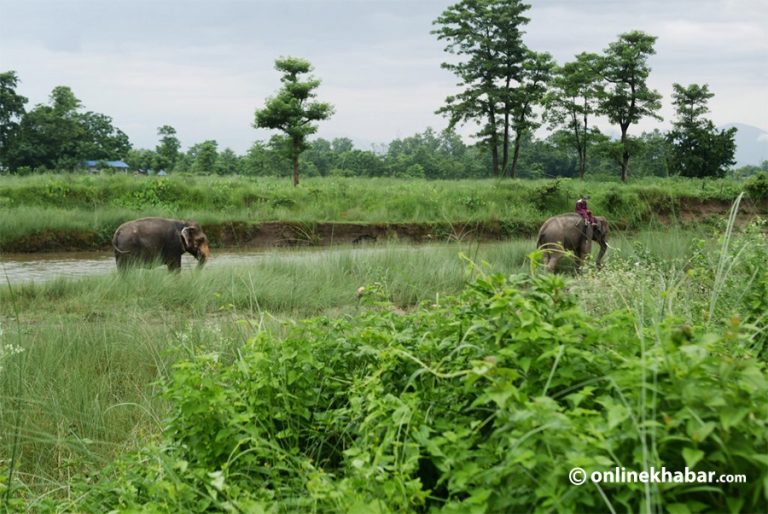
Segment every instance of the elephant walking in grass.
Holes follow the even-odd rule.
[[[594,217],[597,222],[594,226],[586,223],[578,213],[567,213],[549,218],[541,227],[538,234],[537,248],[544,250],[544,262],[548,269],[554,273],[559,261],[566,252],[573,252],[577,259],[577,266],[581,266],[585,258],[591,254],[592,241],[597,241],[601,247],[596,260],[597,268],[601,267],[603,258],[608,248],[606,238],[609,230],[606,218],[599,216]]]
[[[198,268],[203,266],[210,255],[209,245],[207,237],[197,222],[160,218],[144,218],[123,223],[115,232],[112,242],[117,266],[120,270],[137,265],[147,267],[155,265],[167,265],[169,271],[180,270],[182,253],[189,252],[198,260]]]

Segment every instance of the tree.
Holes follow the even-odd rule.
[[[157,159],[157,155],[153,150],[145,149],[132,149],[127,152],[124,159],[131,169],[140,170],[149,170],[153,167]]]
[[[523,136],[538,128],[540,124],[534,112],[534,107],[542,103],[547,90],[547,85],[551,78],[551,71],[554,66],[554,62],[550,54],[528,51],[517,78],[518,83],[517,87],[507,91],[508,98],[505,104],[505,109],[512,113],[512,124],[515,134],[514,149],[511,167],[507,171],[508,151],[508,145],[504,145],[503,171],[513,178],[516,176],[516,170]]]
[[[601,89],[601,80],[599,72],[599,58],[596,54],[588,53],[582,53],[577,55],[575,60],[556,68],[550,91],[546,96],[545,103],[548,109],[546,115],[551,128],[564,127],[567,131],[561,135],[576,151],[578,158],[578,176],[583,180],[585,175],[588,150],[591,141],[589,123],[590,117],[597,113],[598,109],[597,103]]]
[[[602,76],[607,84],[601,95],[600,104],[601,112],[605,114],[611,122],[620,125],[622,151],[621,160],[621,180],[627,182],[631,152],[628,131],[630,126],[646,116],[661,119],[657,112],[661,106],[661,95],[648,87],[646,81],[651,71],[647,63],[648,57],[655,54],[654,45],[657,38],[640,31],[634,31],[620,35],[617,41],[610,44],[601,61]]]
[[[666,137],[670,145],[669,167],[671,174],[691,177],[723,177],[728,168],[736,163],[734,157],[736,148],[735,139],[736,127],[718,131],[711,120],[704,117],[709,112],[707,101],[714,96],[706,84],[702,86],[695,84],[684,87],[677,83],[673,85],[673,102],[678,118],[673,124],[673,128]]]
[[[256,111],[254,127],[276,129],[284,132],[286,141],[293,164],[293,186],[299,185],[299,156],[307,147],[307,137],[317,131],[317,126],[312,123],[327,119],[334,113],[331,104],[311,101],[316,97],[315,89],[321,84],[319,80],[309,77],[304,81],[299,80],[299,76],[313,71],[309,61],[292,56],[275,60],[275,68],[283,74],[281,81],[283,86],[274,97],[268,98],[264,108]]]
[[[104,160],[124,158],[131,148],[128,136],[118,128],[113,126],[111,117],[90,111],[85,113],[79,113],[74,117],[82,130],[82,138],[75,153],[77,158],[92,160],[104,159]]]
[[[159,169],[164,169],[169,170],[173,169],[179,156],[179,152],[181,145],[179,140],[176,136],[176,131],[171,125],[164,125],[158,128],[158,136],[161,137],[159,145],[156,146],[157,159],[156,166]]]
[[[87,135],[77,116],[81,104],[69,87],[63,86],[56,86],[49,96],[49,105],[37,105],[22,117],[17,134],[7,152],[8,166],[13,170],[23,166],[31,168],[64,169],[73,169],[78,165],[78,161],[85,158],[78,154]]]
[[[217,175],[236,175],[240,173],[240,159],[231,148],[225,148],[218,156],[215,167]]]
[[[74,169],[84,160],[95,160],[118,159],[126,156],[131,147],[128,136],[113,125],[111,117],[90,111],[81,113],[82,104],[68,86],[57,86],[50,94],[48,105],[38,105],[22,117],[12,142],[7,149],[6,156],[8,165],[12,170],[21,167],[56,169]]]
[[[9,144],[18,132],[19,127],[19,123],[25,112],[25,105],[28,99],[16,93],[16,89],[19,81],[15,71],[0,73],[0,168],[4,167],[7,163],[7,153]]]
[[[530,21],[522,14],[531,7],[518,0],[461,0],[444,11],[432,24],[440,26],[433,33],[446,43],[445,51],[465,58],[462,62],[443,63],[442,67],[454,73],[461,80],[458,84],[462,91],[446,98],[446,105],[436,112],[449,116],[449,128],[471,121],[479,125],[480,129],[475,135],[483,145],[490,149],[493,175],[497,176],[508,166],[510,133],[514,107],[520,112],[520,95],[513,94],[512,90],[519,84],[528,52],[522,41],[521,27]]]
[[[215,171],[218,158],[217,148],[218,144],[215,140],[208,140],[201,143],[194,145],[189,149],[188,154],[192,162],[191,168],[193,173],[202,174],[210,174]]]

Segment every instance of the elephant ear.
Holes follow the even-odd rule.
[[[190,226],[185,226],[181,231],[181,236],[182,242],[185,248],[185,249],[189,250],[195,248],[194,233],[194,228]]]

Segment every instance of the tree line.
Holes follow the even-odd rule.
[[[320,80],[308,75],[313,69],[308,61],[294,57],[277,58],[274,66],[281,74],[282,87],[255,112],[253,127],[279,131],[267,141],[258,141],[242,156],[227,148],[220,150],[214,139],[195,144],[183,152],[175,129],[168,124],[158,128],[158,145],[153,149],[133,149],[127,136],[106,115],[87,111],[68,86],[57,86],[47,102],[25,111],[27,99],[16,92],[19,79],[14,71],[0,73],[0,170],[16,173],[45,169],[75,169],[83,160],[124,159],[132,168],[176,172],[258,175],[291,175],[298,185],[300,167],[304,176],[399,176],[427,178],[585,176],[588,170],[591,175],[629,177],[630,161],[635,176],[723,177],[734,162],[736,129],[718,130],[707,116],[707,102],[714,96],[706,84],[675,85],[672,100],[676,114],[671,131],[632,134],[631,127],[646,117],[660,119],[661,95],[648,87],[648,59],[654,52],[655,37],[637,30],[622,34],[600,54],[581,52],[572,61],[558,65],[549,53],[533,51],[523,43],[524,26],[531,20],[525,16],[530,6],[519,0],[462,0],[446,9],[434,22],[436,35],[453,59],[441,65],[457,77],[459,92],[447,98],[438,112],[448,119],[448,129],[438,133],[429,128],[422,133],[393,141],[381,149],[357,149],[347,138],[308,140],[317,130],[317,123],[332,116],[334,107],[315,99]],[[620,136],[615,140],[600,132],[593,123],[600,115],[615,126]],[[459,125],[475,124],[474,144],[466,144],[454,131]],[[546,137],[537,137],[536,130],[545,126],[551,131]]]

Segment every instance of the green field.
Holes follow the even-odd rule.
[[[700,222],[724,217],[730,204],[742,190],[747,192],[743,206],[757,212],[766,212],[765,193],[758,183],[729,180],[689,180],[659,179],[638,181],[630,185],[608,182],[582,182],[574,180],[500,180],[428,181],[375,178],[310,178],[297,188],[281,178],[231,178],[194,176],[148,177],[123,175],[99,176],[50,174],[24,177],[0,177],[0,250],[8,252],[41,245],[48,250],[108,248],[115,228],[124,221],[147,216],[161,216],[196,220],[210,228],[232,222],[255,224],[270,221],[317,223],[433,223],[484,222],[499,224],[503,233],[510,237],[533,234],[547,216],[573,210],[574,201],[582,194],[591,193],[591,210],[609,218],[614,226],[636,230],[655,224],[679,224],[691,221],[683,214],[690,213]],[[212,231],[214,245],[219,243]]]
[[[715,212],[698,224],[656,218],[659,209],[637,218],[627,206],[628,229],[613,232],[604,270],[552,276],[538,268],[533,239],[417,245],[381,243],[362,248],[274,251],[251,265],[237,265],[171,274],[162,269],[0,287],[0,504],[6,510],[45,512],[185,512],[422,512],[597,511],[756,512],[768,507],[768,382],[766,344],[768,281],[765,221],[736,225]],[[518,209],[535,219],[549,212],[532,206],[531,195],[553,183],[525,183],[529,190],[489,181],[447,183],[350,180],[350,198],[372,196],[368,221],[386,219],[404,205],[399,221],[431,220],[441,202],[459,219],[470,212],[458,199],[474,194],[482,217]],[[644,469],[652,465],[746,475],[747,483],[668,486],[571,486],[566,476],[570,467]],[[186,212],[208,223],[238,214],[255,219],[319,219],[323,197],[331,220],[352,207],[334,204],[330,193],[343,182],[317,182],[317,205],[298,199],[314,185],[281,189],[276,181],[227,181],[229,193],[272,185],[296,203],[262,213],[227,204],[203,217],[210,204]],[[645,202],[654,195],[675,195],[657,185],[619,186],[592,184],[594,210],[602,214],[612,194]],[[166,204],[149,211],[118,207],[103,197],[93,218],[110,221],[140,213],[170,214]],[[14,212],[70,212],[70,223],[82,222],[86,207],[21,203],[4,207]],[[734,182],[688,184],[710,201],[722,201],[735,192]],[[563,195],[563,211],[581,185],[562,181],[552,195]],[[150,185],[145,178],[109,177],[115,188]],[[81,177],[71,183],[97,190],[98,178]],[[40,177],[16,181],[17,187],[45,186]],[[197,179],[184,186],[205,190],[213,179]],[[422,214],[407,216],[405,206],[421,203]],[[399,203],[372,194],[376,190],[398,196]],[[436,204],[416,199],[433,189]],[[18,227],[2,218],[6,232]],[[181,188],[182,178],[167,182]]]

